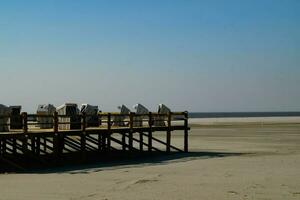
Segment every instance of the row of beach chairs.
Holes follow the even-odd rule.
[[[63,130],[80,129],[81,125],[81,119],[79,115],[81,113],[86,114],[86,123],[87,127],[97,127],[102,124],[100,119],[99,121],[98,115],[99,111],[98,106],[94,106],[89,104],[82,104],[79,110],[77,104],[71,103],[66,103],[56,108],[51,104],[38,105],[36,114],[39,116],[36,118],[37,126],[42,129],[46,129],[53,128],[53,117],[49,117],[49,115],[53,115],[56,110],[59,116],[58,121],[62,123],[60,123],[58,129]],[[0,118],[0,132],[5,132],[10,130],[7,124],[10,124],[10,129],[22,129],[22,120],[20,114],[21,110],[21,106],[8,107],[4,105],[0,104],[0,115],[10,115],[10,117],[4,117]],[[120,115],[116,115],[112,117],[111,121],[113,126],[129,126],[128,119],[128,114],[132,111],[124,105],[118,107]],[[142,127],[149,111],[146,107],[141,104],[137,104],[133,106],[133,107],[137,116],[134,116],[133,121],[133,127]],[[166,116],[155,116],[153,119],[153,126],[166,126]],[[167,114],[171,112],[167,106],[163,104],[159,104],[157,113],[162,114]]]

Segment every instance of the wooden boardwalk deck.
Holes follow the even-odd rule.
[[[184,152],[188,152],[188,116],[187,112],[178,112],[165,115],[155,113],[151,113],[144,115],[138,115],[134,113],[123,115],[116,113],[98,113],[99,126],[93,127],[89,127],[86,121],[87,115],[77,115],[81,118],[80,125],[80,129],[64,130],[59,129],[59,124],[72,124],[72,122],[60,122],[58,117],[71,117],[69,116],[59,116],[56,112],[53,116],[37,115],[27,115],[27,113],[22,113],[22,129],[14,130],[9,130],[9,132],[0,132],[0,163],[5,162],[6,164],[10,162],[7,158],[15,158],[27,156],[37,159],[41,157],[45,158],[50,157],[55,160],[61,160],[65,155],[75,153],[83,155],[75,159],[84,159],[86,152],[93,152],[93,156],[109,154],[116,151],[122,151],[123,153],[138,152],[150,152],[154,151],[161,152],[170,152],[175,151]],[[32,118],[43,117],[54,118],[51,124],[54,128],[42,129],[38,127],[40,124],[34,121],[28,121],[29,116]],[[183,149],[176,147],[171,144],[171,135],[173,131],[182,131],[183,145]],[[165,133],[165,141],[155,137],[156,132]],[[126,126],[115,126],[114,123],[123,116],[122,122]],[[163,122],[160,126],[155,126],[155,120],[159,120]],[[142,122],[139,126],[134,126],[136,121]],[[0,124],[0,126],[9,126],[9,122],[5,124]],[[154,146],[153,143],[161,145],[159,146]],[[0,118],[8,117],[10,116],[0,116]],[[9,164],[19,166],[19,164]]]

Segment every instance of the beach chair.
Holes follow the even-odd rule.
[[[40,104],[42,105],[38,105],[38,108],[36,114],[40,116],[37,117],[37,122],[39,127],[42,129],[48,129],[53,128],[53,115],[56,110],[56,108],[51,104]],[[43,115],[48,116],[46,117],[43,117]],[[46,115],[52,115],[50,116],[49,116]]]
[[[137,104],[133,106],[136,111],[136,113],[137,115],[144,114],[148,114],[149,112],[149,110],[147,108],[140,104]],[[133,126],[136,127],[142,127],[143,125],[143,119],[147,118],[147,116],[136,116],[133,119]]]
[[[154,119],[154,124],[152,125],[157,126],[166,126],[166,125],[165,121],[167,120],[167,116],[156,116]],[[171,111],[168,107],[163,104],[159,104],[158,109],[158,114],[169,114]]]
[[[58,112],[58,115],[65,115],[63,116],[58,117],[58,120],[60,124],[58,126],[60,130],[68,130],[77,129],[81,129],[81,119],[79,115],[79,110],[77,106],[77,104],[71,103],[66,103],[62,105],[58,107],[57,107],[56,111]]]
[[[10,129],[22,129],[23,125],[22,124],[22,120],[21,111],[22,107],[18,105],[14,106],[9,106],[10,112]]]
[[[98,111],[98,106],[94,106],[89,104],[82,104],[80,110],[80,111],[83,115],[84,112],[87,116],[86,117],[86,127],[97,127],[99,126]]]
[[[1,115],[0,122],[0,132],[8,132],[9,130],[8,124],[9,122],[9,116],[7,115],[10,115],[10,111],[9,107],[6,106],[2,104],[0,104],[0,117]],[[8,116],[5,116],[6,115]]]
[[[124,105],[120,106],[118,106],[118,108],[120,111],[121,116],[114,116],[113,121],[113,125],[116,126],[128,126],[128,122],[126,123],[123,121],[127,118],[128,120],[128,116],[123,116],[121,115],[125,115],[130,113],[130,109],[128,108]]]

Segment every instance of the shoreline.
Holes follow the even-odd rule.
[[[194,126],[209,125],[281,125],[296,124],[300,124],[300,117],[295,117],[291,116],[293,117],[245,117],[217,118],[189,118],[189,124],[192,128]]]

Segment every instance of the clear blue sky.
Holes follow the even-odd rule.
[[[212,1],[190,0],[138,0],[74,1],[70,0],[20,1],[0,1],[0,104],[21,104],[26,111],[34,111],[39,103],[52,103],[58,106],[64,102],[90,103],[99,105],[102,110],[114,110],[121,103],[131,106],[139,101],[154,111],[158,103],[165,103],[175,110],[204,111],[300,111],[300,1],[296,0],[216,0]]]

